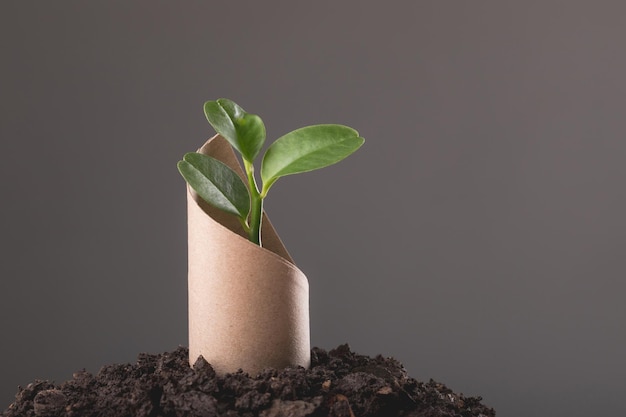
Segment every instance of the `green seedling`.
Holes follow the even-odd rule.
[[[264,200],[273,184],[283,176],[316,170],[337,163],[357,150],[364,142],[356,130],[346,126],[334,124],[314,125],[297,129],[281,137],[269,146],[262,158],[260,173],[261,187],[257,184],[253,162],[259,154],[266,138],[266,131],[263,122],[259,116],[245,112],[240,106],[227,98],[204,103],[204,112],[210,124],[241,155],[248,184],[246,185],[239,175],[226,165],[218,160],[196,152],[187,153],[178,164],[179,171],[190,186],[204,200],[215,207],[236,216],[251,241],[261,246],[261,226]]]

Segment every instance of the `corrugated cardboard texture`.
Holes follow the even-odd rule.
[[[236,218],[209,205],[188,188],[189,324],[190,364],[194,363],[201,354],[220,373],[236,371],[240,368],[253,374],[267,367],[281,368],[292,365],[310,366],[309,306],[308,283],[306,276],[297,268],[265,215],[262,226],[262,248],[249,241]],[[229,143],[218,135],[208,141],[199,151],[218,159],[245,176]]]

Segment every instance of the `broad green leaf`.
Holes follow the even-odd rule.
[[[247,187],[239,176],[231,168],[214,158],[196,152],[186,153],[182,161],[178,161],[178,168],[182,176],[197,194],[208,203],[219,209],[245,219],[250,211],[250,199]]]
[[[262,161],[261,174],[265,194],[274,182],[282,176],[315,170],[337,163],[354,152],[364,143],[364,139],[359,136],[357,131],[347,126],[328,124],[330,125],[317,125],[300,128],[289,133],[276,140],[268,149]]]
[[[260,117],[256,115],[247,113],[239,106],[231,100],[225,99],[219,99],[215,101],[207,101],[204,105],[204,110],[206,118],[216,131],[228,141],[247,161],[252,162],[259,152],[263,145],[266,135],[265,127]]]

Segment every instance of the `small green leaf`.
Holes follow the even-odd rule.
[[[359,136],[357,131],[347,126],[329,124],[304,127],[293,131],[276,140],[268,149],[262,161],[261,176],[263,183],[263,194],[266,194],[273,183],[282,176],[315,170],[337,163],[354,152],[364,143],[364,139]]]
[[[250,199],[247,187],[237,173],[226,165],[214,158],[196,152],[186,153],[182,161],[178,161],[178,168],[182,176],[197,194],[208,203],[219,209],[235,215],[246,220],[250,210]]]
[[[263,145],[266,135],[265,127],[260,117],[256,115],[247,113],[239,106],[231,100],[225,99],[219,99],[215,101],[207,101],[204,105],[204,110],[206,118],[216,131],[228,141],[247,161],[252,162],[259,152]]]

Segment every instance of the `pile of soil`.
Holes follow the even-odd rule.
[[[227,417],[367,417],[371,416],[444,417],[495,417],[495,410],[481,404],[481,397],[465,397],[432,380],[426,383],[410,378],[401,364],[394,359],[378,356],[374,358],[356,354],[345,344],[328,352],[318,348],[312,349],[312,364],[310,369],[292,368],[281,370],[267,369],[255,377],[239,372],[218,377],[209,363],[200,357],[192,369],[188,364],[188,349],[184,347],[162,354],[140,354],[136,364],[110,365],[103,367],[96,376],[85,371],[75,373],[72,380],[56,385],[48,381],[38,380],[19,390],[15,401],[0,417],[98,417],[210,417],[214,416]]]

